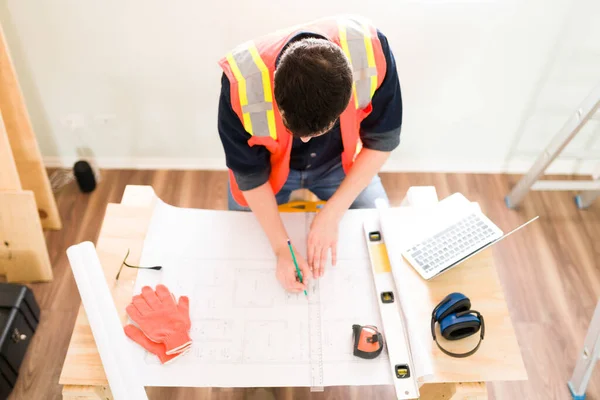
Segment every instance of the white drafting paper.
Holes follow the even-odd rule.
[[[169,365],[161,365],[158,359],[130,341],[145,386],[246,387],[310,386],[309,332],[308,325],[308,301],[304,294],[288,294],[275,278],[275,259],[267,239],[252,213],[177,208],[158,201],[147,234],[140,263],[144,265],[163,265],[163,271],[140,270],[133,293],[139,293],[142,286],[163,283],[177,296],[188,295],[190,299],[192,350]],[[352,324],[381,326],[367,250],[362,230],[363,218],[374,215],[372,210],[350,210],[340,224],[337,267],[328,264],[325,274],[320,280],[324,386],[392,384],[392,378],[386,352],[373,360],[360,359],[352,355]],[[300,254],[306,256],[306,239],[313,214],[283,212],[282,217],[290,238]]]

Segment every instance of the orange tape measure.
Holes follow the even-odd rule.
[[[377,327],[369,325],[363,326],[356,324],[352,326],[354,339],[354,349],[353,354],[358,357],[366,359],[372,359],[377,357],[382,352],[384,345],[383,335],[378,331]]]

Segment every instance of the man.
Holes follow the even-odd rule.
[[[266,36],[240,45],[220,61],[223,71],[218,120],[218,128],[229,170],[229,210],[252,210],[266,235],[277,258],[276,276],[286,290],[296,292],[306,289],[306,279],[322,277],[327,258],[330,253],[333,266],[337,263],[338,224],[348,208],[372,208],[377,198],[388,199],[377,174],[391,152],[398,146],[402,119],[402,101],[395,61],[385,36],[363,18],[340,17],[323,19]],[[291,191],[305,187],[326,203],[314,218],[307,240],[307,260],[294,249],[304,281],[300,284],[287,242],[288,236],[279,215],[277,206],[288,201]]]

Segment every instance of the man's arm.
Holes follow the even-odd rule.
[[[270,172],[270,154],[264,146],[250,146],[246,143],[251,137],[231,107],[229,80],[223,75],[218,117],[218,130],[225,153],[227,166],[232,170],[238,186],[243,193],[249,207],[259,222],[269,241],[273,250],[277,257],[277,278],[286,289],[292,291],[306,290],[306,286],[296,281],[296,272],[287,243],[288,236],[280,216],[275,196],[268,181]],[[296,251],[296,257],[303,276],[307,276],[309,272],[308,265],[302,256]]]
[[[287,241],[288,235],[280,216],[275,196],[269,183],[267,182],[256,188],[249,190],[243,192],[245,198],[268,238],[272,248],[275,254],[279,253],[282,249],[287,249]]]
[[[337,228],[344,213],[380,170],[392,151],[399,145],[402,120],[402,101],[399,81],[394,57],[386,38],[382,33],[378,31],[378,36],[382,45],[382,49],[387,63],[386,76],[372,98],[372,112],[362,121],[360,134],[363,148],[357,157],[352,167],[338,189],[315,218],[309,234],[308,245],[308,261],[317,276],[321,276],[330,248],[332,256],[332,264],[336,265],[337,253]]]
[[[268,181],[271,167],[269,151],[263,146],[248,146],[248,140],[252,137],[245,129],[231,105],[230,90],[230,84],[227,76],[223,73],[221,81],[221,90],[218,109],[218,131],[224,151],[227,166],[234,174],[238,187],[243,191],[254,189]]]

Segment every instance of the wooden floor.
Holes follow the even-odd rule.
[[[540,220],[494,247],[493,254],[507,297],[509,306],[530,380],[520,383],[499,383],[490,385],[490,399],[570,399],[566,386],[600,292],[600,200],[586,211],[576,209],[571,193],[545,192],[530,193],[519,211],[508,210],[502,199],[517,178],[503,175],[427,174],[382,174],[382,178],[393,205],[398,205],[408,188],[417,185],[435,185],[440,198],[457,191],[480,203],[485,213],[504,230],[509,230],[530,217],[540,214]],[[56,194],[64,227],[60,232],[47,232],[46,237],[55,274],[52,283],[31,285],[41,308],[41,322],[30,346],[11,400],[61,399],[61,390],[58,381],[80,300],[65,252],[68,246],[87,240],[96,241],[107,203],[120,201],[125,185],[130,184],[152,185],[160,198],[176,206],[218,209],[226,209],[226,174],[222,172],[131,171],[104,171],[98,187],[91,195],[81,194],[73,183]],[[390,399],[394,392],[389,388],[341,388],[327,388],[325,393],[310,394],[309,389],[278,389],[274,391],[276,398],[353,399]],[[151,399],[244,399],[250,392],[245,390],[224,390],[152,388],[148,390]],[[594,374],[587,399],[600,399],[600,376]]]

